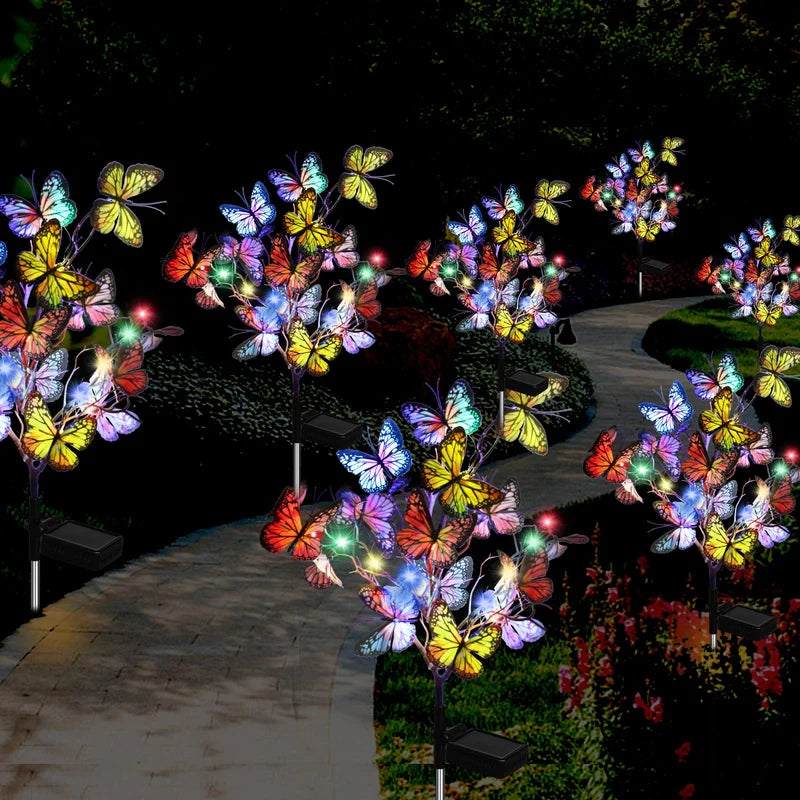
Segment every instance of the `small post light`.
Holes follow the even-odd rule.
[[[560,345],[570,346],[575,345],[577,341],[571,322],[569,318],[560,319],[553,325],[549,328],[550,338],[551,358],[555,358],[555,350],[556,340]]]
[[[654,274],[659,275],[667,272],[671,268],[672,264],[649,257],[644,257],[639,259],[639,300],[642,296],[643,274]]]

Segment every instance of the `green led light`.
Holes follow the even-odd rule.
[[[131,344],[140,339],[141,333],[140,328],[134,324],[129,322],[125,322],[120,325],[117,331],[118,339],[125,344]]]
[[[363,281],[368,281],[374,279],[374,271],[371,266],[367,263],[363,263],[359,268],[358,273],[358,278]]]
[[[444,277],[450,278],[454,277],[457,273],[457,264],[452,261],[446,261],[442,263],[441,272]]]
[[[720,280],[726,282],[730,280],[731,274],[728,270],[724,270],[720,272]]]
[[[554,276],[558,274],[558,268],[552,264],[548,264],[545,269],[545,274],[550,277]]]
[[[526,529],[522,533],[522,541],[523,549],[531,553],[537,552],[543,548],[545,543],[543,534],[535,527]]]
[[[789,474],[790,469],[788,465],[783,461],[776,461],[772,467],[772,472],[775,477],[782,478]]]
[[[606,202],[610,200],[613,196],[613,192],[610,188],[606,188],[601,191],[601,198]]]

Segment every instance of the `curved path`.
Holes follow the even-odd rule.
[[[378,796],[372,705],[374,662],[354,656],[353,645],[376,624],[353,594],[359,579],[343,575],[346,591],[314,592],[302,578],[303,565],[288,557],[266,556],[258,541],[261,518],[195,532],[161,551],[109,571],[43,610],[45,615],[22,626],[0,645],[0,798],[47,800],[144,800],[212,798],[287,800],[372,800]],[[696,297],[646,302],[584,312],[573,317],[578,342],[574,352],[588,364],[596,385],[597,413],[588,428],[552,448],[546,459],[528,454],[496,464],[496,480],[514,474],[520,481],[525,513],[608,492],[609,483],[585,479],[580,466],[600,430],[616,423],[623,441],[634,436],[643,422],[637,406],[656,385],[666,387],[680,375],[642,354],[637,341],[650,322],[670,310],[703,300]]]

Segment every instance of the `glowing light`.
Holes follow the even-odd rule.
[[[382,571],[384,566],[384,559],[379,555],[375,553],[369,553],[364,560],[364,567],[368,572],[377,573]]]
[[[363,281],[369,281],[375,278],[375,272],[373,268],[368,263],[364,263],[359,267],[358,274],[358,278]]]
[[[497,600],[494,591],[490,590],[485,590],[476,594],[473,603],[473,609],[478,613],[487,616],[497,611]]]
[[[150,315],[150,311],[145,306],[141,306],[134,311],[134,316],[138,319],[144,323]]]
[[[342,288],[341,295],[342,301],[345,305],[350,306],[354,305],[355,299],[355,293],[351,287],[347,284],[342,284]]]
[[[674,184],[673,186],[673,190],[676,194],[680,194],[682,190],[682,186],[679,184]]]
[[[464,275],[461,279],[461,285],[467,288],[471,287],[473,285],[473,281],[472,280],[468,275]]]
[[[229,280],[232,274],[232,270],[227,266],[216,266],[214,270],[213,276],[214,280],[225,281]]]
[[[502,564],[500,580],[502,583],[507,584],[515,582],[517,577],[518,571],[516,566],[512,561]]]
[[[544,538],[542,534],[538,529],[534,527],[527,530],[524,534],[522,540],[523,549],[529,552],[534,553],[540,550],[544,547]]]
[[[560,254],[555,254],[552,259],[553,263],[558,266],[562,266],[566,260],[564,256]]]
[[[553,515],[549,514],[545,514],[540,517],[538,521],[541,526],[545,528],[551,528],[555,523],[555,519]]]
[[[384,260],[384,254],[379,251],[374,251],[369,255],[368,260],[369,262],[376,265],[380,265]]]
[[[443,263],[441,268],[441,272],[444,277],[450,278],[454,277],[457,273],[457,267],[456,262],[448,261]]]
[[[139,327],[132,323],[122,323],[118,328],[117,333],[119,340],[125,344],[131,344],[136,341],[141,337],[141,331]]]
[[[659,481],[658,485],[659,489],[665,492],[671,491],[674,487],[674,483],[668,478],[664,476]]]
[[[789,465],[780,460],[775,462],[772,466],[772,472],[775,477],[782,478],[786,476],[790,471]]]
[[[724,270],[720,272],[720,280],[726,282],[730,280],[731,274],[728,270]]]
[[[558,274],[558,268],[553,264],[548,264],[545,269],[545,273],[549,278]]]
[[[246,280],[241,283],[240,292],[243,296],[248,297],[254,297],[256,292],[256,287],[249,281]]]
[[[601,197],[603,201],[607,202],[611,200],[614,195],[613,191],[609,188],[604,188],[601,192]]]
[[[107,351],[103,350],[97,354],[96,363],[96,372],[102,377],[110,375],[113,370],[113,360],[111,356]]]
[[[671,201],[676,199],[677,195],[677,192],[673,189],[672,189],[667,192],[667,199]]]
[[[786,450],[784,454],[784,458],[789,464],[793,464],[797,461],[798,457],[798,451],[792,448],[787,450]]]

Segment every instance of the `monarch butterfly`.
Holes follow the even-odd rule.
[[[342,244],[344,240],[344,236],[325,226],[315,219],[317,196],[313,189],[306,189],[296,203],[296,211],[287,212],[283,218],[284,229],[286,233],[297,238],[298,246],[301,252],[307,255],[313,255],[322,250]]]
[[[329,371],[330,363],[342,350],[342,337],[337,335],[322,338],[318,338],[316,342],[312,341],[301,319],[295,316],[290,324],[288,337],[289,345],[286,355],[290,363],[294,366],[306,369],[312,376],[320,376],[325,374]]]
[[[706,536],[704,546],[704,550],[708,558],[714,561],[720,561],[730,569],[738,569],[743,567],[747,558],[753,551],[757,538],[756,532],[752,530],[746,530],[740,534],[736,534],[733,530],[728,532],[717,514],[712,512],[706,520],[705,529]]]
[[[554,203],[555,198],[559,197],[570,188],[570,184],[562,180],[556,180],[550,181],[543,179],[537,183],[535,190],[535,197],[532,208],[534,216],[541,218],[554,225],[559,223],[559,216],[558,211]]]
[[[374,210],[377,206],[377,194],[367,175],[387,163],[393,156],[392,151],[381,147],[369,147],[365,150],[358,145],[354,145],[347,150],[344,157],[344,164],[345,172],[340,179],[339,186],[342,196],[348,199],[355,198],[361,205]]]
[[[71,315],[69,306],[63,305],[44,313],[37,319],[29,318],[22,291],[17,282],[9,280],[5,283],[0,301],[0,349],[10,351],[20,349],[32,359],[41,359],[54,349],[60,341]]]

